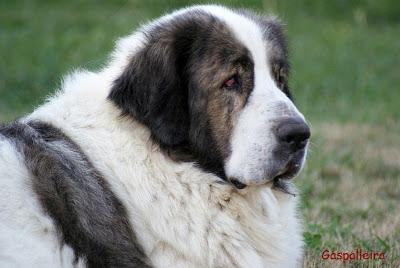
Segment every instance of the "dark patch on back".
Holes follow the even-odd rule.
[[[76,261],[80,258],[84,259],[89,267],[150,267],[148,261],[131,228],[125,208],[111,190],[108,184],[87,158],[77,144],[67,137],[58,129],[46,123],[36,121],[25,124],[16,122],[0,129],[0,134],[12,140],[18,149],[24,156],[26,166],[33,176],[32,185],[44,209],[53,219],[60,233],[62,240],[74,250]]]

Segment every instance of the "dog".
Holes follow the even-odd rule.
[[[132,34],[118,41],[107,65],[96,72],[77,70],[65,78],[60,90],[30,114],[0,128],[0,266],[5,267],[294,267],[301,265],[303,250],[301,222],[297,214],[297,195],[291,179],[297,175],[304,165],[311,132],[304,117],[293,104],[288,85],[289,66],[287,46],[281,23],[274,17],[213,5],[187,7],[164,16],[143,26]]]

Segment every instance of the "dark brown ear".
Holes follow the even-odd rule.
[[[170,146],[176,146],[186,142],[188,138],[189,124],[187,81],[186,72],[187,56],[191,46],[192,38],[195,34],[197,27],[196,23],[187,20],[186,24],[177,25],[172,22],[167,25],[160,25],[145,34],[148,39],[145,47],[134,55],[124,72],[115,80],[109,98],[122,109],[124,115],[130,115],[150,128],[153,137],[163,145]]]

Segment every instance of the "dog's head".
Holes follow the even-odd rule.
[[[252,184],[263,184],[272,180],[287,179],[296,175],[303,166],[310,132],[302,114],[298,111],[291,99],[287,81],[289,69],[285,39],[279,22],[275,18],[259,16],[245,11],[235,11],[217,6],[199,6],[176,12],[144,27],[139,34],[143,37],[141,43],[131,57],[122,74],[116,79],[109,97],[127,115],[132,116],[150,129],[153,137],[163,148],[171,152],[185,152],[191,154],[200,167],[232,183],[239,189]]]

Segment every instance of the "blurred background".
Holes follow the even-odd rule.
[[[296,179],[301,195],[301,210],[305,223],[304,238],[307,246],[304,267],[341,266],[342,262],[322,260],[321,255],[323,249],[349,251],[361,248],[365,251],[385,252],[386,261],[352,262],[346,266],[362,267],[400,267],[400,1],[394,0],[344,0],[328,1],[250,0],[234,1],[212,1],[234,7],[244,7],[266,14],[275,13],[286,23],[292,64],[290,83],[297,104],[312,126],[312,142],[307,166],[301,176]],[[57,89],[63,76],[77,67],[95,70],[105,63],[116,39],[129,33],[142,23],[177,8],[204,1],[121,0],[109,1],[81,0],[46,1],[30,0],[1,0],[0,8],[0,122],[8,122],[29,112]]]

